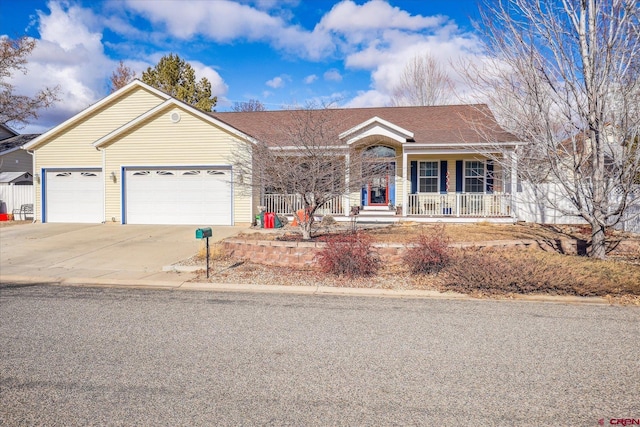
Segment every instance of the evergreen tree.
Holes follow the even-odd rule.
[[[149,67],[142,75],[141,80],[146,83],[169,94],[174,97],[187,103],[203,111],[211,111],[217,102],[217,97],[212,96],[211,88],[211,84],[204,76],[197,82],[195,72],[191,65],[182,59],[178,55],[170,54],[167,56],[163,56],[154,68]]]

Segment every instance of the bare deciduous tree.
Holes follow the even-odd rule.
[[[243,102],[235,102],[232,108],[232,111],[237,112],[265,111],[266,109],[264,105],[258,100],[254,99],[250,99],[249,101]]]
[[[425,106],[440,105],[449,102],[453,92],[453,82],[445,70],[429,52],[422,55],[416,55],[406,64],[400,77],[399,83],[394,87],[392,101],[392,106]]]
[[[110,92],[112,93],[125,86],[136,78],[136,73],[130,67],[126,66],[121,59],[117,68],[113,72],[110,78],[111,86]]]
[[[486,5],[479,28],[484,33],[487,58],[483,65],[466,64],[466,77],[490,104],[504,128],[529,144],[520,154],[520,172],[523,178],[535,185],[544,180],[553,181],[561,190],[562,198],[570,203],[571,209],[554,206],[567,215],[578,215],[592,227],[589,255],[598,258],[605,258],[607,250],[606,230],[619,222],[631,204],[639,202],[637,188],[634,182],[640,171],[640,151],[636,143],[640,130],[640,33],[639,12],[636,0],[500,0]]]
[[[17,71],[26,74],[27,58],[36,46],[36,40],[25,36],[17,39],[12,39],[5,37],[0,37],[0,123],[4,124],[11,122],[19,124],[26,124],[29,120],[38,118],[38,110],[49,107],[57,100],[58,87],[50,88],[46,87],[38,92],[33,96],[19,95],[14,93],[14,86],[7,80]]]
[[[371,177],[375,164],[366,161],[361,150],[350,150],[339,140],[339,133],[346,129],[344,124],[347,111],[328,108],[314,108],[313,104],[303,109],[278,112],[278,118],[271,116],[268,123],[261,119],[261,112],[252,113],[252,120],[262,121],[263,134],[254,136],[253,144],[248,144],[235,154],[233,159],[234,169],[238,178],[236,182],[255,194],[264,192],[290,195],[301,201],[304,213],[297,218],[303,239],[311,239],[314,222],[314,214],[327,203],[339,197],[360,191],[364,177]],[[290,213],[295,214],[294,209],[290,207]]]

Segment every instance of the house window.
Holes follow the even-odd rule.
[[[485,189],[485,166],[484,162],[480,161],[465,161],[464,176],[465,192],[470,193],[484,193]]]
[[[364,157],[376,159],[377,158],[395,158],[396,154],[395,149],[389,147],[383,146],[373,146],[367,148],[364,152]]]
[[[436,193],[439,191],[438,178],[439,175],[438,170],[439,165],[437,161],[423,161],[419,163],[419,187],[418,189],[420,193]]]

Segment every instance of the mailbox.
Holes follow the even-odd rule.
[[[196,230],[196,238],[199,239],[212,237],[212,229],[209,227],[205,228],[200,228]]]

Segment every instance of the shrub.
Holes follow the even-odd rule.
[[[227,254],[225,250],[224,245],[220,243],[210,244],[209,251],[209,259],[213,261],[217,261],[227,259]],[[197,257],[199,259],[206,260],[206,247],[203,239],[202,243],[198,252]]]
[[[287,217],[283,215],[277,215],[278,218],[283,227],[287,225],[288,223],[289,222]]]
[[[411,272],[415,274],[424,274],[437,273],[449,263],[450,258],[449,239],[445,232],[444,226],[436,226],[431,228],[431,231],[427,233],[423,232],[415,238],[410,241],[410,245],[406,249],[404,257],[404,261],[408,266]]]
[[[336,222],[335,218],[331,215],[327,214],[329,215],[324,215],[322,218],[321,225],[323,226],[327,226],[334,225]]]
[[[317,256],[317,261],[322,272],[338,275],[345,275],[350,277],[357,276],[365,276],[374,275],[378,270],[380,265],[380,261],[377,255],[372,249],[371,245],[372,241],[371,237],[362,233],[349,233],[329,237],[326,242],[326,247],[319,252]]]

